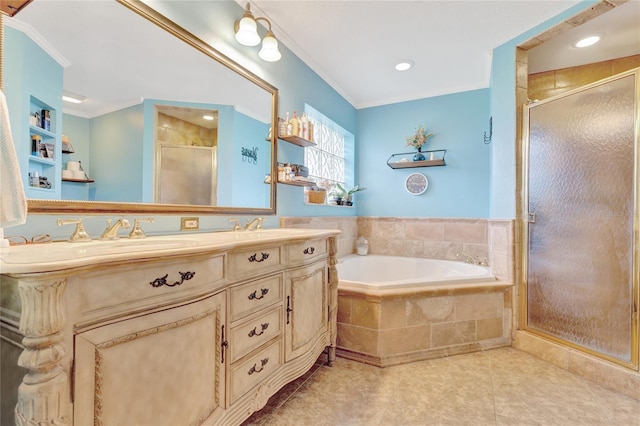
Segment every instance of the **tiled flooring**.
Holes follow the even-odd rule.
[[[640,426],[640,402],[610,391],[582,378],[513,348],[504,348],[494,350],[425,361],[382,369],[338,357],[333,367],[317,364],[303,377],[288,385],[270,399],[266,407],[246,421],[243,425],[314,425],[361,425],[365,426],[382,425],[396,426],[409,425],[554,425],[571,426],[603,425]]]

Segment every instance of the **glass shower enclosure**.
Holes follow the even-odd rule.
[[[523,225],[524,247],[521,295],[522,299],[521,327],[531,332],[633,369],[638,370],[638,290],[640,269],[639,238],[639,176],[640,152],[638,140],[639,126],[639,68],[564,94],[525,106],[524,114],[525,132],[523,153],[524,187]]]

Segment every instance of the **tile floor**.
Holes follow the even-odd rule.
[[[242,425],[289,425],[293,426],[312,425],[394,426],[413,425],[539,425],[586,426],[591,425],[640,426],[640,402],[615,393],[530,355],[511,347],[413,363],[382,369],[338,357],[333,367],[317,364],[304,376],[288,385],[270,399],[264,409],[255,414]]]

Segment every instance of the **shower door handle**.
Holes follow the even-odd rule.
[[[535,224],[536,222],[536,214],[535,212],[531,213],[532,212],[528,213],[528,222],[532,224]]]

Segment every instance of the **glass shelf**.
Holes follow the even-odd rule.
[[[425,167],[442,166],[446,166],[445,158],[446,150],[432,150],[428,151],[421,151],[426,160],[414,161],[413,158],[417,153],[417,151],[405,153],[392,154],[387,161],[387,165],[392,169],[411,168]]]

